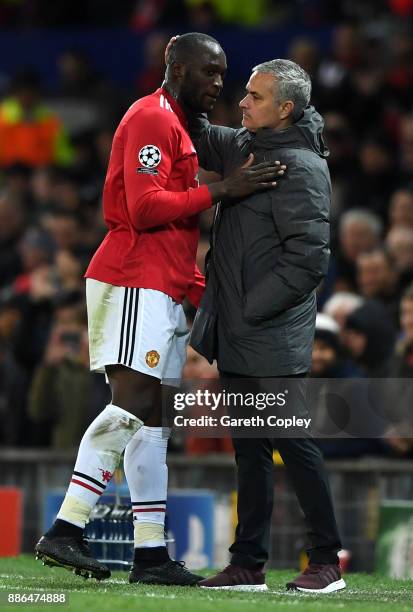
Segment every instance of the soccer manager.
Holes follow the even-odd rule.
[[[238,377],[255,378],[263,390],[269,383],[269,377],[298,377],[294,384],[302,385],[302,405],[291,405],[292,413],[308,414],[305,402],[305,377],[310,369],[316,314],[316,289],[326,273],[329,259],[329,217],[331,186],[326,159],[328,152],[322,139],[323,119],[310,105],[311,81],[306,72],[294,62],[277,59],[256,66],[246,88],[246,95],[240,103],[243,115],[242,128],[237,130],[211,125],[204,116],[192,118],[191,136],[197,150],[200,166],[226,176],[252,153],[256,162],[281,160],[287,167],[287,171],[274,190],[256,194],[237,202],[222,202],[217,210],[213,226],[207,288],[195,321],[191,341],[192,346],[211,360],[216,357],[221,376],[229,382]],[[270,525],[273,503],[273,439],[233,438],[238,474],[238,522],[230,565],[217,575],[200,582],[200,586],[227,589],[266,590],[264,565],[268,558]],[[302,574],[288,584],[288,588],[310,592],[329,593],[346,587],[339,570],[337,552],[341,548],[324,461],[313,438],[280,438],[274,442],[281,455],[305,516],[310,544],[308,548],[309,564]]]

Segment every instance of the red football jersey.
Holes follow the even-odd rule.
[[[194,305],[198,306],[204,287],[204,280],[195,263],[199,236],[198,213],[212,206],[212,198],[207,186],[199,186],[197,177],[198,171],[197,155],[188,133],[185,115],[179,105],[165,89],[161,88],[154,93],[136,101],[127,111],[115,133],[103,193],[104,218],[109,231],[93,257],[84,276],[118,286],[155,289],[165,293],[181,304],[186,295]]]

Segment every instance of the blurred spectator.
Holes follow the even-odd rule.
[[[92,374],[89,369],[89,361],[86,316],[82,303],[71,309],[66,309],[66,314],[62,321],[57,320],[52,328],[42,364],[35,371],[29,394],[28,413],[33,422],[48,430],[50,440],[45,441],[53,448],[60,449],[70,449],[75,447],[84,430],[100,411],[100,398],[109,391],[100,383],[102,378]]]
[[[355,457],[364,454],[374,454],[383,452],[381,446],[375,439],[363,438],[362,434],[373,433],[372,426],[369,422],[370,416],[358,390],[358,385],[353,379],[364,377],[363,372],[345,355],[345,351],[340,341],[338,324],[329,316],[325,314],[317,314],[315,336],[310,377],[318,381],[312,381],[309,387],[309,398],[311,407],[312,423],[315,433],[319,435],[318,443],[325,456],[332,458]]]
[[[18,245],[18,250],[20,257],[21,273],[15,278],[14,287],[17,292],[21,293],[26,291],[30,282],[30,274],[36,269],[48,265],[52,263],[55,250],[55,245],[49,234],[36,227],[32,226],[27,229]]]
[[[57,204],[55,200],[54,188],[55,182],[55,169],[49,166],[44,166],[33,171],[31,182],[31,190],[33,201],[33,212],[36,217],[39,217],[43,213],[48,212],[57,208]]]
[[[10,289],[5,289],[0,294],[0,340],[3,344],[5,346],[11,347],[13,343],[13,339],[22,316],[21,307],[21,300],[19,296]]]
[[[332,53],[330,57],[322,61],[319,69],[317,77],[320,87],[320,97],[319,102],[322,110],[327,111],[332,110],[345,112],[349,110],[350,101],[346,95],[350,87],[350,72],[360,65],[362,54],[362,38],[359,27],[355,24],[346,23],[338,26],[333,33],[332,48]]]
[[[400,156],[399,163],[401,174],[405,180],[413,180],[413,118],[412,114],[401,116],[399,129],[400,135]]]
[[[165,71],[165,49],[170,37],[160,32],[154,32],[148,34],[145,40],[143,62],[143,67],[136,82],[136,91],[137,97],[141,97],[147,95],[157,89],[163,82]]]
[[[82,230],[79,217],[71,212],[62,210],[56,210],[43,217],[42,223],[43,227],[49,232],[57,249],[69,250],[75,254],[80,255],[84,254],[84,249],[82,241]]]
[[[402,188],[395,191],[391,196],[389,208],[389,221],[391,227],[408,227],[413,229],[413,191],[409,188]]]
[[[70,164],[73,158],[72,151],[61,121],[41,100],[40,85],[39,79],[35,73],[26,69],[15,77],[12,84],[11,95],[3,100],[0,106],[0,166],[5,167],[20,163],[33,167],[54,163],[64,165]]]
[[[395,227],[388,232],[386,239],[386,247],[398,271],[402,272],[413,268],[413,228],[399,226],[401,227]]]
[[[18,163],[8,167],[4,172],[5,190],[12,201],[21,201],[28,209],[32,202],[32,195],[30,191],[30,182],[32,169],[24,164]]]
[[[58,84],[53,96],[49,101],[50,105],[61,118],[68,131],[72,137],[77,137],[83,133],[93,131],[104,125],[116,125],[127,105],[124,93],[113,85],[112,82],[96,73],[91,64],[89,57],[79,49],[69,49],[60,54],[57,60],[58,76]]]
[[[21,266],[17,244],[23,234],[26,223],[26,212],[22,203],[18,200],[13,201],[9,195],[6,193],[0,195],[0,288],[10,284],[21,270]]]
[[[356,263],[357,259],[361,254],[369,251],[379,246],[382,232],[382,222],[376,215],[366,210],[360,209],[355,209],[344,213],[340,219],[339,226],[339,245],[336,261],[337,268],[336,273],[336,290],[352,290],[356,289]]]
[[[372,378],[384,378],[389,375],[391,358],[395,341],[396,334],[395,327],[389,317],[385,308],[381,303],[374,300],[368,300],[351,314],[347,318],[345,326],[345,344],[351,356],[367,377]]]
[[[390,376],[397,378],[413,378],[413,283],[404,292],[400,304],[400,323],[402,331],[402,337],[396,346],[394,356],[391,363]],[[410,411],[413,406],[413,402],[408,406]]]
[[[386,248],[391,258],[395,269],[399,277],[399,287],[401,290],[407,287],[413,280],[413,228],[405,227],[395,227],[388,232],[386,239]]]
[[[397,325],[398,321],[399,287],[399,277],[395,266],[393,260],[387,251],[383,249],[376,249],[369,252],[360,254],[356,261],[357,269],[357,281],[359,293],[366,298],[374,298],[384,306],[388,317]]]
[[[399,107],[405,111],[409,111],[411,107],[411,100],[413,93],[413,43],[410,31],[403,31],[399,27],[391,37],[389,47],[390,56],[391,60],[387,75],[387,80],[391,92]]]
[[[13,353],[13,344],[16,332],[22,317],[21,306],[21,298],[10,290],[3,290],[0,295],[0,417],[2,424],[0,431],[0,444],[11,446],[30,445],[28,422],[26,416],[27,393],[29,380],[23,369],[19,365]]]
[[[134,0],[132,12],[130,18],[130,24],[131,28],[140,32],[144,31],[148,31],[158,25],[179,23],[182,30],[182,25],[187,23],[187,8],[185,0],[175,0],[171,2],[167,0]]]
[[[194,31],[204,32],[212,29],[217,21],[219,20],[217,14],[214,0],[186,0],[186,3],[188,11],[188,28]]]
[[[381,136],[376,135],[365,140],[362,144],[359,151],[359,169],[352,180],[351,190],[347,204],[347,208],[353,208],[362,207],[376,214],[384,221],[386,221],[387,215],[387,207],[388,201],[393,191],[397,185],[397,179],[394,156],[392,153],[392,148],[389,142]]]
[[[3,446],[22,446],[30,444],[30,430],[25,416],[27,396],[27,378],[14,357],[9,345],[8,345],[0,335],[0,418],[2,425],[0,429],[0,444]],[[0,311],[0,320],[3,314]]]
[[[74,50],[66,50],[59,56],[57,62],[59,73],[59,82],[57,88],[57,94],[60,96],[77,99],[94,95],[97,87],[99,87],[100,81],[97,76],[93,71],[89,59],[82,51],[76,49]]]
[[[30,377],[33,369],[41,360],[47,339],[51,320],[53,313],[53,303],[58,291],[52,271],[52,266],[44,264],[35,268],[27,277],[24,283],[16,281],[16,285],[21,293],[21,311],[22,315],[17,328],[13,344],[14,353],[20,365]]]
[[[397,345],[390,365],[388,393],[388,403],[391,414],[392,425],[388,429],[386,433],[386,442],[390,450],[398,456],[406,456],[413,457],[413,413],[412,409],[413,403],[413,283],[402,294],[400,314],[400,322],[403,335]]]
[[[343,339],[343,335],[345,328],[347,317],[363,303],[363,298],[355,293],[345,292],[337,292],[332,295],[324,305],[323,312],[334,320],[338,325],[340,338]]]
[[[319,63],[319,50],[316,42],[310,39],[302,37],[293,40],[290,45],[287,53],[287,57],[302,67],[310,76],[313,80],[316,75]],[[312,93],[313,99],[317,97],[317,91],[315,90],[313,84]]]
[[[339,378],[362,377],[364,373],[350,359],[345,356],[345,352],[341,344],[339,335],[340,329],[338,324],[333,318],[326,314],[317,313],[315,335],[312,357],[311,377],[324,378]]]
[[[332,181],[332,206],[331,211],[332,221],[336,222],[338,215],[344,211],[351,199],[351,195],[354,191],[352,183],[356,173],[356,146],[354,136],[347,117],[343,114],[331,111],[324,115],[325,125],[325,129],[324,136],[330,152],[329,159],[329,165]]]

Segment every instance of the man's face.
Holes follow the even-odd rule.
[[[413,268],[413,230],[406,228],[399,228],[395,227],[390,231],[386,239],[386,246],[394,261],[397,270],[402,271]]]
[[[344,336],[344,343],[350,352],[351,356],[355,359],[357,359],[361,357],[365,350],[367,345],[367,336],[361,332],[351,329],[346,329]]]
[[[343,228],[340,233],[340,245],[346,259],[355,262],[358,256],[364,252],[368,251],[378,244],[378,238],[365,223],[354,220]]]
[[[313,376],[323,376],[335,363],[337,359],[336,351],[327,343],[319,338],[315,338],[314,342],[312,356],[311,372]]]
[[[394,193],[391,199],[390,204],[389,217],[390,215],[391,226],[402,226],[413,227],[413,195],[407,190],[400,189]]]
[[[392,292],[395,282],[395,277],[388,261],[382,253],[373,253],[360,256],[357,261],[357,279],[359,288],[362,295],[372,298],[377,297],[384,297]]]
[[[193,60],[185,66],[185,72],[180,89],[179,98],[187,108],[195,112],[208,112],[212,110],[217,99],[221,93],[226,72],[227,67],[225,54],[219,45],[212,43],[205,43],[200,46],[199,53]]]
[[[247,84],[246,89],[247,93],[245,97],[240,101],[239,105],[243,114],[242,125],[250,131],[255,132],[260,128],[266,127],[275,129],[280,126],[282,120],[281,113],[281,105],[276,101],[277,95],[277,88],[274,76],[270,74],[264,73],[254,72]]]

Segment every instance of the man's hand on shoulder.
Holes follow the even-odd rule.
[[[278,161],[262,162],[254,165],[254,155],[250,154],[247,162],[222,181],[208,185],[214,203],[225,198],[235,198],[244,197],[256,192],[274,188],[277,184],[276,179],[284,174],[286,167]]]

